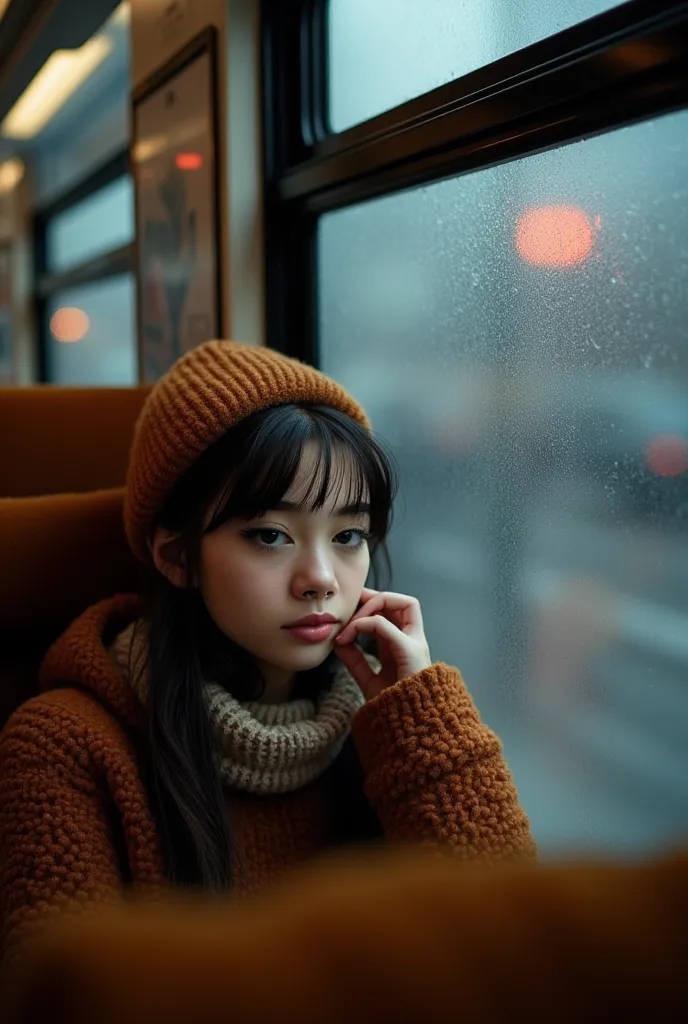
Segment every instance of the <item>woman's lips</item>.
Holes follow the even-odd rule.
[[[330,622],[319,625],[295,626],[286,628],[286,631],[301,641],[308,643],[319,643],[329,639],[338,624]]]

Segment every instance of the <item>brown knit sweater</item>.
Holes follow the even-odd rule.
[[[132,737],[143,724],[142,706],[109,657],[106,647],[140,609],[137,597],[123,595],[96,604],[79,617],[49,651],[40,673],[41,694],[17,709],[0,736],[0,897],[2,966],[6,969],[25,939],[42,920],[60,910],[85,910],[120,902],[128,884],[139,895],[158,899],[166,893],[158,835],[140,774]],[[352,732],[365,778],[365,793],[389,841],[427,841],[447,845],[464,857],[484,856],[490,860],[534,855],[534,844],[496,736],[482,724],[458,671],[438,663],[386,690],[355,713]],[[238,848],[235,882],[237,892],[251,892],[327,847],[331,839],[333,812],[327,773],[298,791],[273,797],[228,793],[229,813]]]

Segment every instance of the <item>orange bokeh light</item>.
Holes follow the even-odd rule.
[[[673,434],[657,435],[645,448],[645,455],[646,463],[651,472],[662,477],[677,477],[688,471],[688,439],[680,435]]]
[[[201,168],[203,164],[203,158],[200,153],[192,152],[185,152],[177,154],[175,161],[178,168],[182,170],[197,170]]]
[[[518,219],[515,236],[516,249],[523,260],[537,266],[564,268],[571,267],[583,262],[592,250],[594,239],[593,227],[586,213],[577,207],[562,205],[550,205],[528,209]]]
[[[53,335],[59,342],[69,343],[78,342],[84,338],[90,327],[90,319],[84,311],[76,307],[60,307],[53,315],[50,321],[50,328]]]

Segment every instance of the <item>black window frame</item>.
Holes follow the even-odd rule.
[[[46,239],[50,223],[55,217],[76,206],[114,182],[131,173],[130,151],[128,145],[101,163],[74,185],[57,197],[34,210],[32,227],[34,262],[34,305],[37,345],[37,383],[51,383],[48,350],[48,338],[49,328],[46,315],[48,303],[54,294],[66,288],[98,282],[113,276],[135,271],[135,240],[88,259],[63,272],[51,273],[48,268]]]
[[[414,186],[454,177],[597,135],[688,106],[688,2],[684,0],[631,0],[341,132],[333,133],[328,123],[327,0],[262,0],[262,72],[264,137],[266,317],[267,345],[319,366],[318,329],[317,220],[321,214]]]

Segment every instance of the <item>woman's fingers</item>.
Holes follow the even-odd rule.
[[[361,595],[361,599],[367,603],[380,602],[385,603],[388,607],[396,609],[408,607],[417,609],[420,613],[420,605],[418,599],[412,596],[399,593],[384,591],[375,591],[368,588],[363,588]]]
[[[394,645],[404,638],[404,634],[389,620],[380,615],[374,615],[366,618],[352,619],[335,639],[338,645],[350,643],[359,633],[376,634],[384,637]]]
[[[389,618],[405,632],[423,632],[422,614],[418,600],[408,595],[389,592],[377,592],[364,588],[362,595],[364,603],[352,617],[351,622],[364,618],[368,618],[374,614],[382,612],[391,613]]]
[[[340,646],[337,650],[337,655],[346,667],[366,697],[368,697],[370,686],[376,674],[369,664],[362,651],[354,644]]]
[[[376,674],[377,683],[382,688],[426,668],[431,664],[430,653],[424,636],[419,640],[401,631],[388,619],[380,614],[350,622],[336,640],[336,650],[338,654],[347,649],[346,645],[352,643],[359,633],[374,634],[378,637],[378,645],[381,662],[381,672]]]

